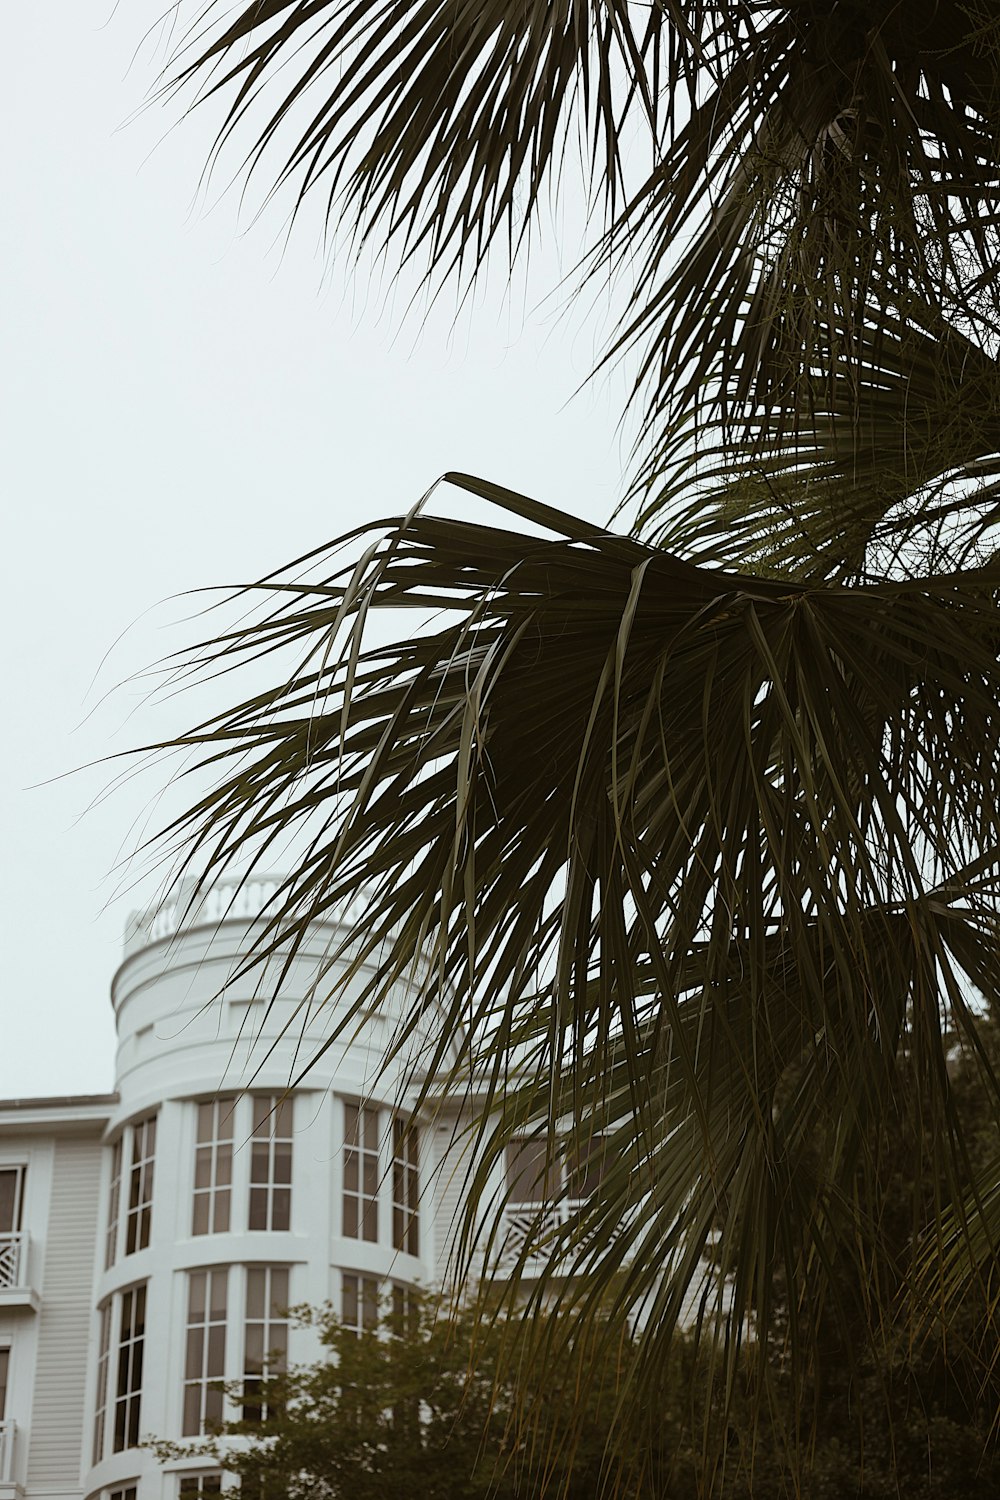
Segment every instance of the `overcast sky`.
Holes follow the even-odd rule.
[[[92,805],[111,776],[107,769],[67,775],[74,768],[184,725],[184,703],[150,706],[133,674],[193,638],[187,589],[254,578],[360,521],[406,508],[447,468],[470,470],[603,522],[621,493],[628,454],[617,425],[623,379],[600,382],[573,398],[608,327],[605,307],[566,320],[541,299],[577,250],[552,233],[530,283],[508,298],[497,282],[455,321],[453,297],[403,318],[407,287],[386,300],[386,283],[350,274],[343,256],[326,268],[308,215],[286,244],[280,204],[254,219],[220,178],[199,198],[198,179],[212,140],[212,116],[197,113],[179,127],[177,103],[137,112],[155,82],[164,53],[146,0],[78,0],[60,7],[14,6],[6,20],[2,457],[7,528],[3,599],[7,730],[3,738],[3,1024],[0,1030],[0,1097],[103,1091],[113,1086],[114,1035],[108,995],[127,911],[154,889],[134,866],[123,896],[114,869],[159,788],[154,774]]]

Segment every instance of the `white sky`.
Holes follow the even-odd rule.
[[[66,776],[73,768],[185,725],[184,703],[149,708],[139,685],[111,688],[192,639],[188,604],[170,601],[184,590],[256,577],[357,523],[405,509],[446,469],[468,470],[603,522],[621,494],[628,453],[617,430],[623,379],[598,382],[574,398],[608,327],[607,308],[566,320],[537,305],[559,276],[553,237],[514,304],[494,285],[455,323],[453,299],[443,298],[425,319],[401,316],[402,294],[385,303],[370,276],[351,277],[339,259],[325,277],[315,224],[305,220],[285,247],[283,212],[274,205],[256,225],[219,178],[210,196],[196,201],[199,175],[211,145],[213,116],[198,113],[177,130],[178,104],[154,107],[127,124],[155,81],[162,50],[143,36],[160,11],[146,0],[75,0],[57,7],[18,5],[7,16],[3,93],[5,157],[0,458],[6,532],[3,602],[7,730],[3,738],[3,967],[0,1097],[103,1091],[113,1086],[114,1035],[108,995],[127,911],[154,888],[148,876],[123,898],[111,870],[158,787],[154,776],[89,807],[110,778],[107,769]]]

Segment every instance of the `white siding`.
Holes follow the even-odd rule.
[[[97,1226],[101,1155],[99,1140],[60,1140],[56,1146],[43,1274],[34,1397],[28,1456],[28,1492],[79,1493],[83,1447],[84,1405],[83,1394],[87,1384],[88,1339],[90,1324],[90,1297]]]

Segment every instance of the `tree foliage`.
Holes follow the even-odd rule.
[[[978,1073],[995,1124],[1000,1098],[975,1007],[998,1002],[1000,739],[998,253],[1000,22],[976,0],[744,3],[488,0],[256,0],[234,15],[209,11],[178,60],[174,81],[224,105],[220,143],[255,131],[249,166],[326,196],[330,219],[404,257],[426,255],[430,276],[475,275],[494,240],[522,250],[545,191],[560,191],[575,151],[595,207],[591,271],[629,268],[632,305],[614,348],[637,347],[647,429],[633,535],[597,528],[468,474],[445,476],[459,490],[495,502],[506,519],[493,526],[435,518],[426,504],[348,537],[256,585],[261,611],[194,649],[181,669],[214,672],[299,654],[280,680],[176,738],[216,779],[169,833],[204,882],[249,850],[260,861],[296,834],[306,852],[273,901],[258,957],[295,947],[309,923],[366,884],[370,904],[330,975],[368,976],[340,1029],[405,973],[415,984],[396,1046],[401,1053],[430,1027],[421,1098],[476,1085],[481,1125],[459,1271],[472,1264],[492,1168],[512,1138],[535,1133],[555,1156],[609,1138],[602,1191],[543,1241],[550,1269],[525,1300],[529,1318],[547,1301],[600,1327],[599,1308],[644,1318],[622,1388],[639,1409],[664,1388],[684,1311],[701,1299],[695,1340],[730,1399],[751,1342],[766,1391],[777,1334],[795,1392],[822,1380],[829,1325],[880,1332],[907,1288],[926,1313],[987,1289],[1000,1231],[1000,1173],[973,1158],[954,1099],[953,1056]],[[884,1142],[909,1110],[928,1126],[903,1135],[913,1211],[891,1303],[868,1277],[891,1232],[879,1178]],[[370,642],[373,611],[420,610],[424,626],[387,646]],[[536,1357],[556,1360],[560,1339],[540,1322]],[[649,160],[638,184],[624,165],[626,149]]]

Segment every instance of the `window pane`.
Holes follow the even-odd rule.
[[[548,1186],[552,1176],[551,1169],[546,1170],[547,1144],[546,1140],[524,1140],[510,1143],[507,1148],[507,1182],[510,1203],[539,1203],[549,1196]]]
[[[247,1286],[247,1318],[260,1319],[264,1317],[265,1295],[265,1284],[266,1272],[259,1268],[253,1268],[248,1271]]]
[[[266,1188],[255,1187],[250,1191],[248,1227],[252,1230],[264,1230],[268,1228],[268,1200]]]
[[[290,1202],[291,1196],[289,1188],[276,1188],[273,1195],[272,1206],[272,1219],[271,1228],[276,1231],[288,1230],[290,1226]]]

